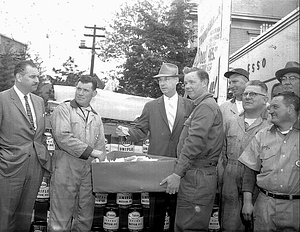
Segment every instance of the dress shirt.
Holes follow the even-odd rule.
[[[30,93],[27,94],[28,98],[28,101],[31,111],[33,118],[34,123],[34,127],[37,128],[36,121],[36,116],[35,112],[31,98],[31,97]],[[17,94],[20,99],[25,110],[25,112],[27,112],[26,109],[25,101],[24,97],[25,95],[15,86],[14,85],[14,90],[15,90]]]
[[[170,112],[173,116],[174,114],[174,118],[172,124],[173,126],[175,121],[176,116],[178,101],[178,94],[176,93],[175,95],[170,98],[164,95],[165,108],[167,117],[169,117],[169,116],[168,112]],[[172,105],[172,108],[169,106]],[[169,129],[172,131],[172,128]],[[170,120],[169,118],[167,119]]]

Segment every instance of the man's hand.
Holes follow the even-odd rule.
[[[116,134],[119,136],[129,136],[129,129],[127,127],[119,126],[121,125],[117,126],[116,130]]]
[[[100,162],[101,161],[104,161],[106,156],[106,155],[103,151],[97,150],[93,150],[91,154],[89,155],[94,158],[98,158]]]
[[[253,207],[254,209],[252,202],[252,193],[250,192],[243,192],[243,205],[242,212],[243,216],[246,221],[251,221],[253,212]]]
[[[180,182],[181,177],[178,175],[174,173],[172,174],[163,180],[161,181],[160,185],[162,185],[166,183],[167,183],[167,186],[166,193],[173,194],[175,194],[177,191],[178,193]]]
[[[251,221],[252,216],[253,212],[253,208],[254,208],[252,203],[247,203],[243,205],[242,212],[243,216],[246,221]]]

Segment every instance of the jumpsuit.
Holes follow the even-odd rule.
[[[92,190],[91,163],[93,158],[89,156],[93,149],[96,149],[105,152],[105,141],[103,124],[100,115],[95,112],[92,108],[89,112],[84,113],[74,100],[70,102],[63,103],[55,108],[51,120],[51,125],[53,130],[53,134],[56,144],[56,149],[53,158],[53,173],[51,177],[50,188],[50,208],[49,231],[79,231],[90,231],[92,225],[95,199]]]

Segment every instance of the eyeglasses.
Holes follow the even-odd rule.
[[[283,81],[288,81],[286,80],[294,81],[300,78],[296,76],[284,76],[280,78],[282,82]]]
[[[244,97],[250,96],[248,97],[253,98],[259,95],[264,96],[266,96],[266,94],[264,94],[253,92],[245,92],[241,95]]]

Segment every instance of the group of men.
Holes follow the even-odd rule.
[[[279,91],[275,94],[271,94],[272,98],[269,105],[268,100],[268,90],[265,84],[257,80],[249,80],[249,73],[242,69],[235,69],[224,74],[229,78],[229,86],[233,92],[234,98],[220,106],[223,114],[225,135],[223,150],[218,163],[218,179],[220,199],[220,222],[222,231],[299,231],[299,207],[300,203],[299,176],[300,167],[299,154],[299,78],[300,68],[298,62],[288,62],[284,68],[279,70],[275,74],[281,85]],[[290,144],[289,149],[285,148],[286,143]],[[242,99],[242,108],[238,105]],[[282,155],[286,159],[280,159]],[[265,155],[266,151],[269,155]]]
[[[134,127],[118,127],[115,132],[129,141],[140,141],[148,136],[150,143],[148,150],[149,154],[173,157],[177,160],[173,173],[161,181],[160,185],[166,185],[166,193],[158,197],[169,199],[171,210],[171,231],[207,231],[216,193],[219,189],[220,199],[220,222],[222,231],[243,231],[247,230],[262,231],[275,231],[280,230],[299,231],[299,207],[300,203],[299,176],[300,171],[299,148],[299,88],[300,68],[298,62],[288,62],[285,68],[278,70],[275,75],[285,90],[278,94],[268,103],[268,90],[266,85],[258,80],[249,80],[249,72],[238,68],[225,73],[234,98],[219,107],[212,94],[208,92],[209,77],[207,72],[198,68],[184,68],[183,73],[185,91],[189,99],[179,96],[175,90],[181,76],[176,65],[168,63],[163,64],[155,77],[163,94],[160,98],[147,103]],[[10,90],[0,92],[0,231],[29,231],[34,203],[45,169],[51,173],[50,194],[50,216],[47,231],[91,231],[95,199],[92,191],[91,162],[94,158],[105,159],[105,144],[103,124],[100,116],[90,105],[91,100],[96,94],[97,80],[87,75],[80,76],[76,84],[75,98],[71,101],[62,103],[56,107],[51,118],[51,125],[57,149],[51,158],[47,151],[44,133],[45,125],[45,113],[43,100],[30,92],[37,90],[38,80],[38,70],[34,63],[22,60],[15,68],[15,84]]]

